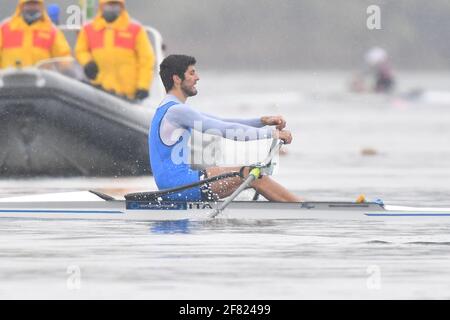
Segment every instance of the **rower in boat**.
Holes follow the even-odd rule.
[[[222,175],[233,172],[239,172],[239,175],[219,181],[215,181],[202,186],[193,188],[164,196],[164,200],[175,201],[212,201],[228,197],[240,186],[250,173],[252,167],[212,167],[199,171],[193,169],[188,162],[188,157],[190,150],[188,143],[192,130],[201,130],[201,132],[210,132],[228,139],[244,141],[276,138],[281,140],[286,144],[290,144],[292,140],[291,132],[285,129],[286,121],[280,116],[270,116],[247,120],[235,119],[224,119],[199,112],[186,103],[188,98],[197,95],[196,85],[200,78],[196,69],[196,58],[183,55],[170,55],[160,65],[160,75],[166,90],[167,95],[158,108],[152,122],[149,137],[149,148],[152,169],[158,189],[168,189],[197,183],[205,179]],[[301,199],[267,176],[263,176],[249,185],[271,202],[300,202]],[[276,126],[275,128],[266,126]]]
[[[391,93],[395,88],[395,79],[393,69],[387,52],[383,49],[378,47],[375,47],[369,50],[365,56],[365,66],[363,71],[355,75],[355,76],[351,84],[351,91],[359,93],[363,92],[384,93]],[[370,84],[365,83],[369,79]]]

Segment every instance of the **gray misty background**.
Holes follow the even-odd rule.
[[[411,70],[437,70],[450,68],[450,0],[387,0],[383,1],[349,0],[335,0],[331,1],[315,0],[172,0],[127,0],[127,7],[132,16],[143,23],[153,26],[160,30],[167,46],[167,53],[186,53],[194,55],[199,59],[203,67],[214,69],[253,69],[259,70],[300,69],[327,69],[346,70],[359,68],[363,62],[363,55],[371,47],[376,45],[387,49],[396,68]],[[380,6],[382,30],[368,30],[366,23],[368,16],[366,11],[368,6],[374,4]],[[17,0],[2,0],[1,18],[13,13]],[[78,4],[77,0],[46,1],[61,4],[64,12],[69,4]]]

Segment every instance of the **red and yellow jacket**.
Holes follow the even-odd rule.
[[[155,62],[154,52],[145,29],[138,23],[131,20],[128,13],[124,10],[118,19],[112,23],[107,23],[102,16],[101,6],[96,18],[92,22],[85,25],[79,34],[75,50],[78,62],[83,66],[93,60],[97,63],[99,70],[98,76],[92,83],[96,85],[100,85],[104,89],[119,95],[123,95],[133,99],[137,90],[141,89],[145,90],[149,90],[153,79],[153,70]]]
[[[64,34],[53,25],[49,17],[45,12],[45,7],[43,18],[29,26],[22,18],[22,7],[25,0],[20,0],[14,15],[0,24],[0,68],[14,67],[18,65],[25,67],[34,65],[43,60],[58,57],[71,57],[71,49],[65,38]],[[44,3],[44,0],[38,0],[39,2]]]

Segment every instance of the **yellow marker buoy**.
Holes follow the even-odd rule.
[[[365,195],[361,195],[357,198],[356,203],[364,203],[366,202],[366,198]]]

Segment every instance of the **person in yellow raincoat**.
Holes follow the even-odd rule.
[[[0,68],[17,67],[25,67],[32,66],[41,61],[52,58],[63,57],[71,57],[71,49],[63,33],[53,25],[44,7],[44,0],[20,0],[14,14],[11,18],[7,19],[0,24]]]
[[[91,80],[92,84],[114,94],[133,100],[143,100],[149,96],[149,91],[153,78],[155,59],[154,51],[145,30],[139,23],[132,21],[125,7],[125,0],[100,0],[99,10],[94,20],[83,27],[78,37],[75,50],[77,60],[84,68],[86,76]]]

